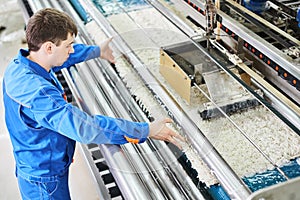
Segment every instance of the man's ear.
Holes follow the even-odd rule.
[[[53,45],[54,45],[52,42],[49,41],[45,42],[42,46],[42,47],[44,50],[46,54],[52,54],[54,49]]]

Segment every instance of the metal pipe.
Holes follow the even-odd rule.
[[[125,153],[125,154],[130,161],[134,168],[138,169],[140,177],[144,184],[147,185],[149,194],[154,200],[157,199],[168,199],[168,196],[166,195],[164,190],[160,187],[158,182],[157,181],[155,172],[153,173],[146,164],[143,158],[143,156],[138,153],[136,145],[128,144],[127,144],[122,147]]]
[[[197,199],[201,200],[204,199],[204,198],[197,187],[192,181],[191,179],[177,160],[177,159],[167,146],[165,142],[160,141],[156,140],[151,140],[147,143],[151,143],[151,147],[152,145],[156,149],[154,153],[155,153],[159,154],[156,156],[160,156],[162,157],[163,165],[165,168],[170,170],[175,174],[176,178],[184,189],[187,191],[188,199]]]
[[[82,80],[75,67],[71,67],[70,70],[70,75],[68,72],[67,76],[71,78],[66,80],[69,86],[72,85],[71,89],[72,93],[77,104],[80,108],[85,110],[89,114],[89,110],[83,108],[87,108],[87,107],[85,102],[89,102],[85,97],[85,101],[82,101],[82,97],[81,96],[78,92],[78,90],[84,91],[88,90],[88,89]],[[100,176],[99,172],[92,160],[90,154],[86,148],[85,145],[81,144],[77,144],[77,149],[79,145],[79,147],[82,152],[85,159],[89,166],[90,170],[93,175],[95,183],[99,186],[95,188],[97,188],[97,192],[101,200],[102,199],[110,199],[109,192],[105,186],[104,182],[103,181]],[[75,84],[72,79],[76,80],[76,86]],[[74,95],[75,91],[76,95]],[[83,96],[87,97],[86,95]]]
[[[145,160],[145,161],[150,168],[150,170],[156,173],[157,175],[157,180],[165,191],[165,193],[169,198],[170,199],[175,199],[179,200],[186,199],[188,198],[184,194],[171,179],[166,172],[160,161],[158,161],[156,156],[153,153],[149,146],[145,143],[145,144],[138,145],[137,147],[143,156]]]
[[[27,1],[31,8],[32,8],[33,12],[36,12],[38,10],[43,8],[43,7],[39,1],[29,0]]]
[[[111,172],[116,180],[124,197],[130,199],[136,199],[145,198],[149,199],[148,192],[142,192],[146,190],[145,189],[136,176],[137,172],[131,168],[122,150],[119,146],[115,145],[98,145],[109,167]],[[84,83],[87,78],[83,78],[77,73],[74,77],[74,70],[72,70],[73,77],[79,90],[82,91],[88,91],[90,87],[85,85],[90,83]],[[81,98],[84,99],[85,104],[92,105],[96,105],[88,100],[94,99],[90,92],[85,92]],[[94,108],[91,114],[95,113],[99,113],[101,109]],[[86,68],[88,66],[82,66]],[[84,104],[83,107],[87,107]]]
[[[159,1],[155,0],[146,0],[146,1],[158,10],[161,14],[165,16],[168,15],[169,19],[171,23],[176,24],[177,27],[182,31],[184,30],[190,37],[194,37],[198,36],[198,33],[185,23],[183,23],[181,19],[177,16],[172,13],[165,8]]]
[[[124,153],[121,147],[117,145],[107,145],[101,144],[99,147],[111,171],[125,199],[151,199],[147,189],[141,181],[138,176],[138,172],[133,169],[132,168],[124,154]],[[111,109],[108,103],[103,99],[103,95],[99,96],[96,93],[98,101],[101,101],[101,107],[93,102],[96,101],[94,96],[92,96],[90,92],[82,93],[82,99],[86,100],[93,99],[92,103],[88,102],[84,103],[89,106],[90,114],[94,114],[101,113],[105,114]],[[74,83],[81,82],[88,85],[90,85],[85,88],[78,88],[82,91],[86,91],[90,88],[96,85],[92,78],[87,66],[82,65],[80,66],[85,68],[85,70],[82,70],[79,77],[78,76]]]
[[[132,168],[125,156],[123,151],[119,145],[99,145],[100,148],[109,166],[110,170],[114,177],[125,199],[151,199],[151,197],[144,185],[138,177],[137,178],[138,173],[134,170]]]

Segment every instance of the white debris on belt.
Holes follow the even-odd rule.
[[[191,102],[189,106],[180,96],[179,97],[159,73],[159,49],[160,47],[186,40],[185,36],[179,33],[173,25],[163,18],[154,9],[144,9],[139,11],[130,12],[131,19],[124,14],[113,15],[108,18],[118,32],[125,38],[129,45],[154,75],[169,91],[175,98],[185,111],[205,135],[234,171],[241,177],[270,169],[273,167],[248,141],[226,118],[219,118],[203,121],[198,113],[203,107],[203,103],[208,101],[196,88],[192,88]],[[270,157],[275,164],[280,166],[289,160],[300,155],[300,137],[291,130],[281,121],[275,117],[272,113],[262,106],[239,113],[233,114],[231,118],[258,146],[266,155]],[[166,114],[156,101],[151,93],[144,87],[143,83],[130,66],[123,60],[117,57],[116,60],[116,67],[126,83],[132,94],[136,95],[155,118],[165,117]],[[199,174],[199,179],[209,185],[216,183],[217,181],[203,161],[199,157],[196,152],[186,145],[183,145],[187,155],[192,164],[192,166]],[[86,27],[98,44],[102,41],[104,37],[99,37],[101,30],[97,30],[95,26],[90,23]],[[145,28],[145,31],[139,30],[139,26],[132,22],[132,19]],[[202,90],[206,90],[205,85],[201,85]],[[150,40],[147,36],[151,37]]]

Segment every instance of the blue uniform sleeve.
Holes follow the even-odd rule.
[[[70,55],[67,61],[61,66],[52,68],[53,71],[56,72],[62,69],[62,68],[66,68],[78,63],[89,60],[95,58],[100,57],[100,47],[98,46],[90,46],[82,44],[75,44],[73,45],[74,51],[74,53],[70,54]]]
[[[100,115],[91,116],[72,105],[65,102],[60,93],[55,87],[46,86],[39,89],[34,96],[30,104],[32,105],[30,109],[34,115],[37,122],[44,127],[55,131],[72,139],[83,143],[110,144],[124,144],[129,142],[125,137],[137,139],[140,143],[145,141],[149,133],[149,127],[148,123],[138,122],[133,122],[122,119],[118,119]]]

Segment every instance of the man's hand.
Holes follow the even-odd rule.
[[[100,55],[101,53],[100,58],[103,59],[104,59],[110,62],[111,63],[115,63],[114,56],[113,57],[113,52],[109,45],[113,38],[109,38],[100,45]]]
[[[149,137],[153,139],[161,140],[173,143],[175,145],[181,149],[182,147],[179,142],[178,140],[185,141],[183,137],[175,132],[166,126],[167,123],[171,123],[173,121],[169,118],[166,118],[166,119],[154,121],[149,126]]]

